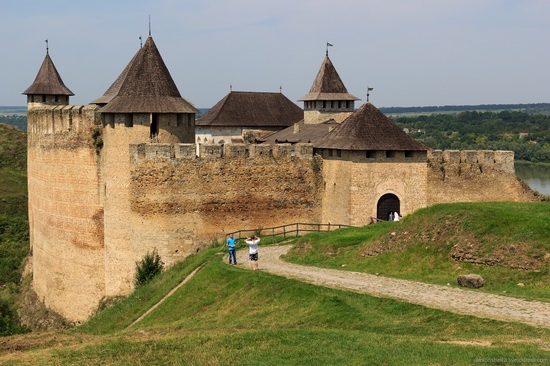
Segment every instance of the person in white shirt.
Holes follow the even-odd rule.
[[[251,261],[252,267],[253,270],[257,270],[259,269],[258,258],[258,245],[260,241],[260,239],[254,235],[253,236],[246,239],[245,242],[249,247],[249,260]]]

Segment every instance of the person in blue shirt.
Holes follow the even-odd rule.
[[[228,240],[227,238],[226,246],[228,247],[229,255],[229,264],[231,265],[233,261],[233,265],[237,265],[236,254],[236,241],[233,236],[233,234],[230,234]]]

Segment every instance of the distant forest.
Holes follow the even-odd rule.
[[[392,119],[413,138],[434,149],[464,149],[510,150],[515,151],[515,159],[537,162],[550,162],[550,115],[536,114],[514,111],[488,112],[467,111],[456,114],[439,114],[423,115],[412,117],[393,117]]]
[[[550,114],[550,103],[534,103],[530,104],[501,104],[479,105],[456,105],[413,107],[385,107],[379,108],[383,113],[393,115],[393,114],[416,113],[420,113],[424,114],[428,113],[443,113],[469,111],[498,111],[509,110],[520,111],[533,114],[543,114],[547,113]]]

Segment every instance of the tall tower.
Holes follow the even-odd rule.
[[[331,118],[340,123],[346,118],[353,113],[355,107],[354,104],[358,98],[348,92],[344,84],[338,74],[327,53],[325,57],[318,73],[308,94],[299,100],[304,102],[304,123],[309,124],[323,123]]]
[[[49,54],[48,48],[44,60],[32,85],[25,90],[22,94],[27,95],[27,103],[29,108],[42,105],[69,105],[69,97],[75,95],[64,84]]]
[[[131,164],[129,156],[129,145],[135,144],[152,143],[172,144],[177,143],[195,143],[195,116],[197,109],[189,102],[182,97],[151,36],[149,36],[143,46],[137,52],[124,70],[102,97],[92,102],[100,106],[104,144],[102,150],[104,185],[104,193],[105,275],[105,296],[118,296],[128,294],[133,288],[134,261],[141,259],[146,252],[158,246],[158,240],[155,236],[155,227],[143,225],[141,217],[132,207],[132,198],[130,194],[131,174]],[[159,248],[159,254],[164,258],[169,258],[175,254],[164,248]]]
[[[32,288],[46,307],[60,314],[70,321],[81,321],[86,319],[96,310],[98,301],[104,296],[103,256],[103,206],[101,166],[101,157],[94,143],[94,132],[98,130],[97,106],[69,105],[69,96],[75,95],[65,86],[47,51],[47,53],[34,82],[24,93],[28,96],[27,129],[27,151],[28,205],[30,248],[33,269]]]

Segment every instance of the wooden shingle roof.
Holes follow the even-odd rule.
[[[116,94],[100,111],[104,113],[198,113],[197,109],[181,96],[157,48],[151,36],[149,36],[142,49],[138,51],[128,66],[119,77],[121,81],[119,88],[116,80],[112,87]],[[109,90],[105,94],[109,96]]]
[[[266,92],[246,92],[232,91],[221,100],[195,122],[196,126],[216,126],[239,127],[287,127],[303,119],[303,110],[287,98],[282,93]]]
[[[426,146],[411,138],[400,128],[375,107],[371,103],[366,103],[336,127],[323,138],[314,143],[314,148],[322,148],[346,150],[396,150],[425,151],[429,149]]]
[[[315,145],[316,141],[323,137],[338,124],[335,120],[331,119],[322,123],[314,124],[306,124],[302,121],[280,131],[276,132],[257,140],[267,144],[288,143],[294,144],[297,143],[311,143]]]
[[[325,100],[358,100],[360,99],[350,94],[343,83],[330,59],[327,54],[308,94],[300,99],[302,101]]]
[[[44,60],[32,85],[25,90],[22,94],[29,95],[60,95],[73,96],[72,91],[67,88],[63,82],[48,52]]]

